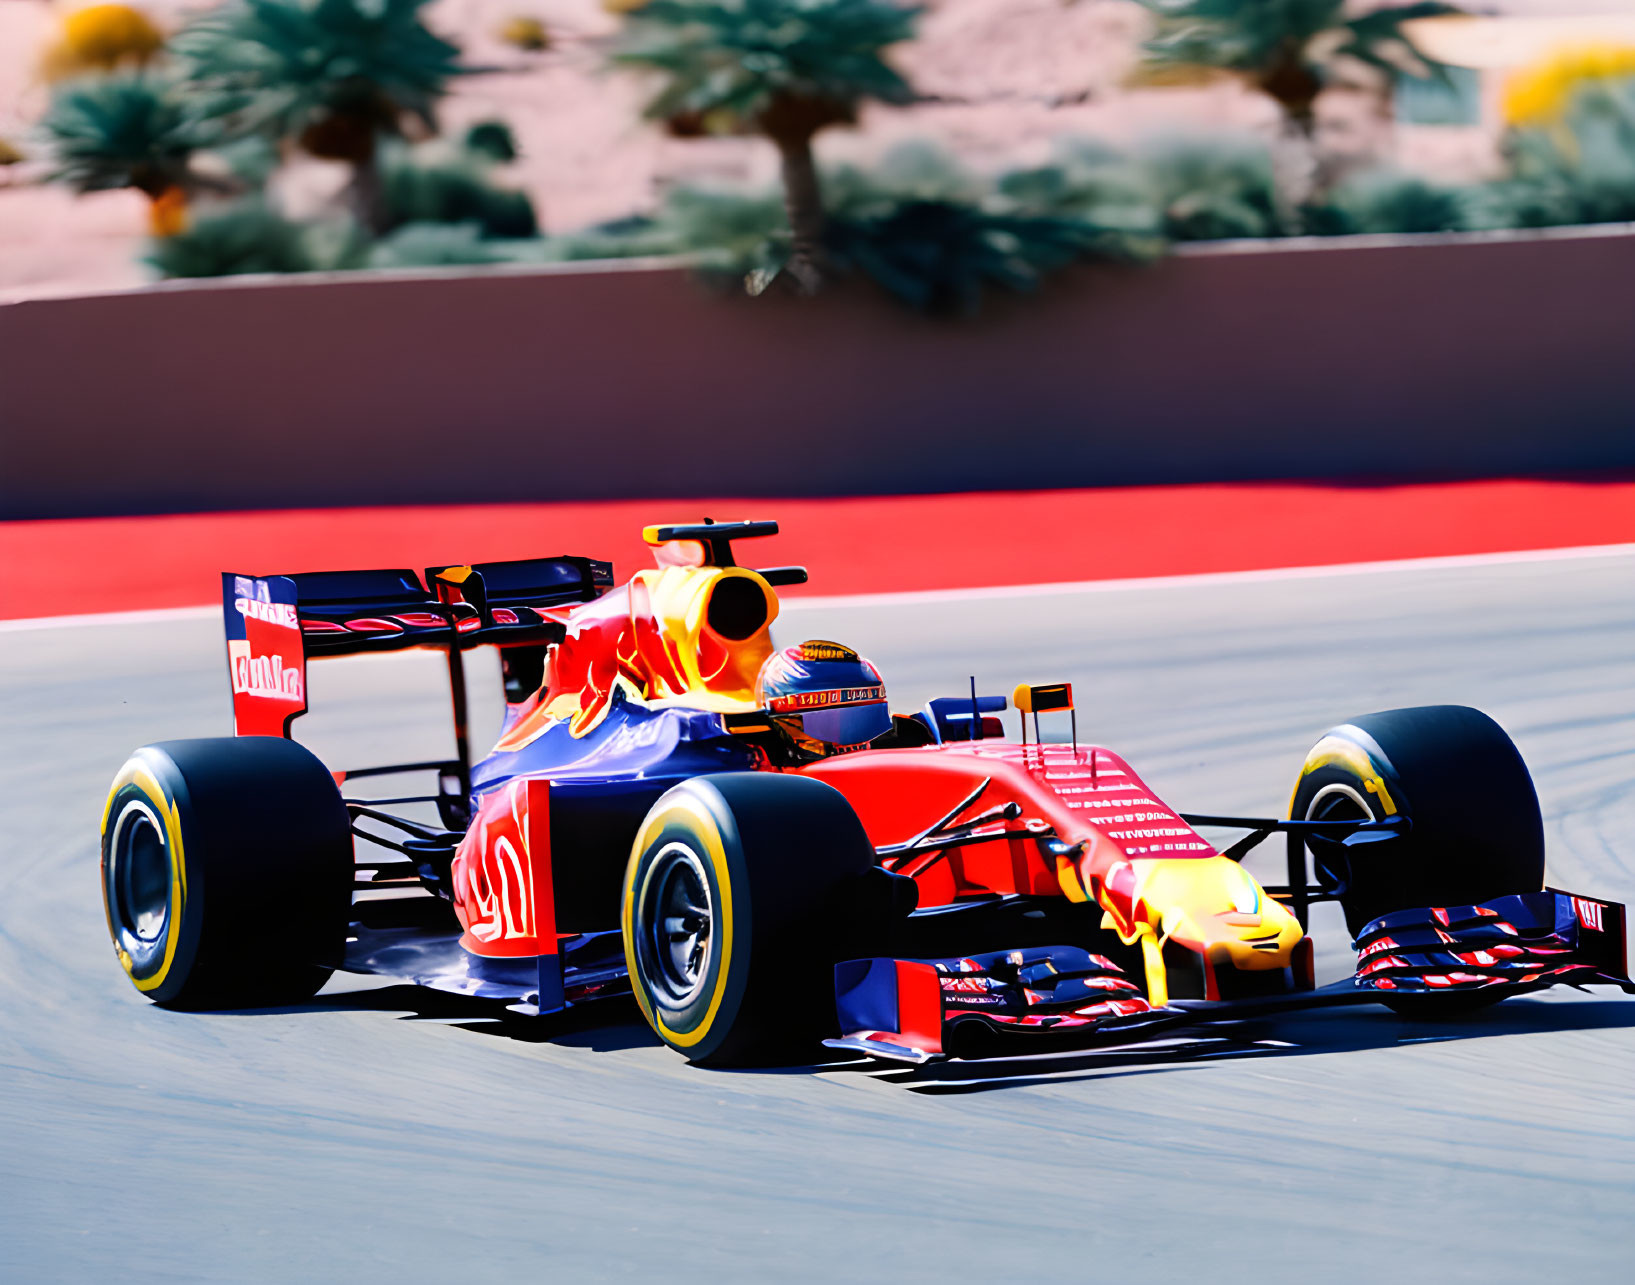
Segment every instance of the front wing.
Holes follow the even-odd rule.
[[[1100,1038],[1113,1030],[1121,1033],[1173,1019],[1180,1010],[1154,1006],[1111,960],[1076,947],[1056,946],[940,960],[865,959],[845,962],[836,967],[837,1009],[843,1036],[824,1043],[893,1060],[923,1062],[950,1056],[976,1056],[1011,1039],[1023,1048],[1043,1049],[1090,1035]]]
[[[1623,905],[1552,890],[1502,897],[1483,904],[1403,911],[1380,917],[1366,926],[1356,942],[1359,955],[1356,985],[1387,994],[1473,993],[1515,994],[1559,984],[1615,984],[1632,990],[1627,974],[1626,911]]]
[[[1313,1007],[1378,1002],[1413,994],[1484,993],[1495,1000],[1551,986],[1609,984],[1635,994],[1627,972],[1624,906],[1549,889],[1470,906],[1403,911],[1375,920],[1358,937],[1359,967],[1355,977],[1316,990],[1232,1001],[1181,1000],[1155,1007],[1112,961],[1078,947],[1057,946],[936,960],[861,959],[836,966],[836,1001],[842,1036],[825,1044],[887,1060],[922,1063],[952,1058],[1022,1055],[1123,1043],[1206,1021],[1256,1016]]]

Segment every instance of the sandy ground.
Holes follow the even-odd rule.
[[[1274,118],[1269,103],[1236,86],[1132,91],[1122,88],[1148,21],[1144,11],[1125,0],[930,0],[918,40],[898,50],[897,61],[928,101],[906,109],[870,108],[856,130],[828,133],[819,146],[828,159],[867,158],[902,140],[935,139],[978,168],[1041,160],[1060,135],[1091,135],[1122,143],[1153,134],[1227,128],[1266,130]],[[646,89],[636,77],[605,71],[600,43],[617,24],[594,0],[441,0],[428,11],[432,26],[462,44],[469,63],[501,69],[459,83],[443,112],[446,131],[495,114],[511,122],[524,151],[511,179],[533,193],[548,231],[563,231],[648,208],[663,186],[680,180],[771,181],[775,162],[768,147],[749,139],[674,140],[638,117]],[[130,286],[146,279],[139,261],[146,203],[130,191],[80,197],[34,184],[47,168],[33,128],[48,98],[37,72],[40,51],[55,32],[62,10],[41,0],[0,0],[0,135],[30,157],[0,181],[0,298]],[[1370,95],[1338,92],[1324,96],[1325,144],[1345,156],[1393,159],[1448,176],[1481,170],[1491,157],[1490,141],[1471,130],[1390,129]],[[322,204],[343,181],[337,168],[307,161],[281,176],[279,196],[297,214]],[[554,38],[551,50],[522,54],[494,37],[503,19],[520,14],[541,18]],[[146,9],[173,27],[197,4],[146,0]]]

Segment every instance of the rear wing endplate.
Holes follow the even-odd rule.
[[[236,735],[288,736],[290,721],[306,711],[304,646],[297,610],[297,589],[290,576],[252,577],[227,573],[223,575],[224,618]]]

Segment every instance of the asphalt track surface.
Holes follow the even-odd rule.
[[[197,1015],[154,1009],[119,974],[101,920],[93,839],[107,781],[130,748],[149,740],[223,732],[227,711],[218,627],[196,619],[0,633],[0,743],[6,787],[0,890],[0,1278],[81,1280],[130,1273],[163,1280],[754,1279],[1082,1279],[1629,1281],[1635,1270],[1635,1002],[1607,993],[1516,1000],[1460,1022],[1409,1024],[1374,1006],[1213,1029],[1153,1048],[908,1071],[859,1066],[744,1073],[698,1071],[654,1043],[626,1002],[542,1024],[372,981],[341,977],[303,1009]],[[1609,556],[945,601],[915,600],[789,609],[780,636],[841,636],[877,659],[901,707],[962,689],[971,671],[995,691],[1020,678],[1075,681],[1082,732],[1121,750],[1173,802],[1193,810],[1277,812],[1306,747],[1326,726],[1370,709],[1447,700],[1485,707],[1514,734],[1540,785],[1556,885],[1635,901],[1635,553]],[[342,765],[444,751],[435,661],[334,661],[313,671],[310,743]],[[1350,954],[1335,921],[1319,919],[1321,977],[1346,971]],[[276,933],[280,895],[268,890],[268,933]]]

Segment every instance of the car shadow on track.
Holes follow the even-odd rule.
[[[1170,1037],[1076,1052],[906,1066],[859,1058],[799,1066],[736,1068],[734,1074],[860,1074],[925,1095],[957,1094],[1173,1071],[1215,1061],[1278,1058],[1372,1050],[1414,1044],[1635,1027],[1635,1004],[1624,998],[1582,998],[1565,1001],[1526,997],[1449,1019],[1403,1019],[1377,1006],[1337,1008],[1240,1021],[1204,1023]],[[326,993],[296,1011],[394,1012],[400,1020],[438,1023],[494,1038],[607,1052],[659,1045],[628,994],[543,1017],[525,1016],[510,1011],[503,1002],[434,991],[405,983]]]
[[[632,996],[615,996],[542,1017],[520,1015],[510,1010],[506,1002],[437,991],[404,982],[322,994],[310,1003],[288,1011],[378,1012],[398,1015],[399,1020],[446,1025],[484,1035],[537,1044],[549,1043],[601,1052],[656,1046],[661,1043],[645,1022]]]
[[[1407,1045],[1531,1034],[1635,1027],[1635,1004],[1623,999],[1588,999],[1565,1003],[1523,998],[1447,1020],[1403,1019],[1380,1007],[1355,1007],[1236,1022],[1204,1025],[1173,1038],[1080,1052],[872,1070],[874,1077],[919,1093],[939,1095],[968,1093],[1173,1071],[1210,1061],[1279,1058],[1372,1050]]]
[[[921,1094],[966,1094],[1196,1068],[1204,1063],[1345,1053],[1423,1043],[1635,1027],[1635,1005],[1625,999],[1576,999],[1565,1001],[1523,997],[1448,1019],[1403,1019],[1376,1005],[1326,1009],[1230,1022],[1202,1022],[1168,1037],[1078,1051],[907,1066],[861,1058],[793,1066],[721,1069],[718,1074],[782,1074],[786,1076],[857,1074]],[[396,983],[322,994],[309,1004],[256,1012],[382,1012],[405,1022],[434,1022],[492,1038],[605,1053],[660,1045],[631,996],[615,996],[544,1017],[517,1014],[501,1002]]]

